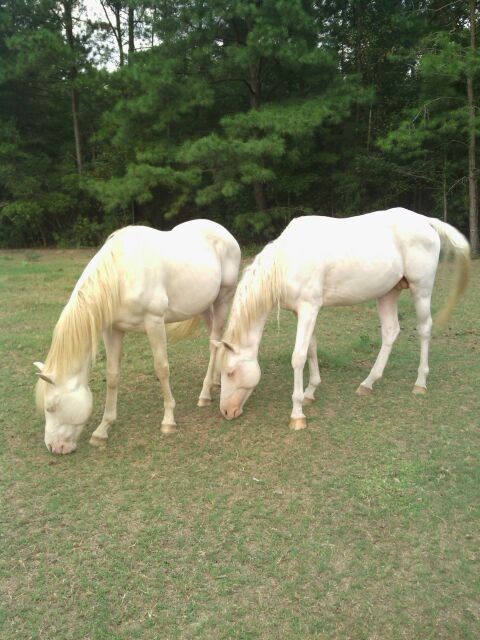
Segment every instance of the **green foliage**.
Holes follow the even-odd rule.
[[[434,206],[439,215],[445,205],[444,201],[452,205],[454,223],[468,233],[466,214],[468,207],[464,190],[468,171],[466,148],[469,131],[469,119],[466,90],[467,71],[473,65],[477,70],[480,66],[480,55],[473,58],[464,45],[468,35],[464,29],[456,32],[438,32],[425,36],[418,44],[418,63],[416,71],[417,98],[415,103],[404,110],[396,126],[377,141],[378,147],[387,154],[400,171],[407,171],[424,182],[431,193]],[[477,117],[476,131],[480,133],[480,118]],[[448,215],[445,209],[442,214]]]
[[[473,75],[475,95],[479,96],[480,56],[470,50],[467,3],[452,3],[440,9],[435,0],[318,2],[311,0],[157,0],[131,0],[108,4],[119,9],[122,47],[132,38],[136,51],[123,51],[123,66],[115,67],[120,61],[117,41],[111,38],[115,20],[88,22],[84,0],[71,1],[75,28],[72,42],[66,38],[64,4],[50,0],[3,2],[0,18],[0,246],[16,246],[63,241],[67,244],[96,243],[102,233],[126,223],[142,221],[163,228],[193,217],[210,217],[234,229],[241,239],[261,241],[281,231],[285,217],[277,212],[315,211],[328,215],[350,215],[381,207],[400,205],[441,216],[447,201],[449,219],[467,232],[466,143],[470,126],[466,105],[466,74]],[[78,142],[76,146],[72,122],[72,92],[77,95]],[[76,159],[80,148],[83,170],[80,176]],[[133,10],[133,33],[125,18]]]

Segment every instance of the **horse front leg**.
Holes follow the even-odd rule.
[[[314,330],[319,307],[315,306],[310,303],[303,303],[297,311],[297,326],[295,346],[292,356],[292,366],[294,373],[294,387],[292,397],[292,411],[290,423],[290,427],[295,430],[303,429],[308,425],[302,407],[304,401],[303,378],[303,372],[312,337]]]
[[[151,347],[153,354],[155,371],[160,382],[162,389],[164,400],[164,414],[161,425],[161,431],[164,433],[172,433],[176,431],[176,423],[174,417],[175,401],[170,387],[169,378],[169,367],[167,351],[167,341],[165,325],[163,318],[145,319],[145,328]]]
[[[216,369],[217,348],[214,341],[219,341],[221,337],[228,312],[229,301],[233,292],[229,289],[225,294],[221,293],[213,305],[204,315],[207,326],[209,330],[209,336],[210,340],[209,344],[210,354],[209,362],[198,402],[199,407],[207,406],[211,404],[211,392],[212,386],[218,382],[218,387],[220,384],[219,375]]]
[[[117,402],[120,370],[122,357],[124,332],[111,328],[103,332],[103,338],[106,351],[106,380],[107,386],[105,406],[102,421],[90,438],[90,444],[94,446],[100,446],[105,445],[108,438],[108,431],[117,418]]]

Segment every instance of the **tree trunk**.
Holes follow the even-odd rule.
[[[78,112],[79,112],[79,99],[78,92],[76,88],[76,80],[78,73],[75,63],[73,62],[69,70],[68,75],[70,83],[71,106],[74,134],[77,171],[81,175],[83,167],[81,145],[81,135]],[[63,3],[66,37],[68,45],[71,51],[73,60],[75,55],[75,42],[73,32],[73,23],[72,14],[73,0],[65,0]]]
[[[260,78],[260,63],[256,64],[252,63],[250,66],[250,105],[252,109],[259,109],[261,104],[260,85],[261,87]],[[253,181],[253,188],[256,206],[258,210],[264,211],[268,208],[264,185],[261,181]]]
[[[129,5],[128,10],[128,50],[129,54],[128,61],[130,65],[132,59],[132,55],[135,51],[134,28],[134,10],[133,6]]]
[[[366,148],[367,154],[368,154],[370,150],[371,140],[372,124],[372,120],[373,104],[371,103],[370,102],[368,120],[367,137],[367,141]]]
[[[117,40],[119,52],[119,59],[120,67],[124,67],[125,59],[123,48],[122,35],[121,16],[121,12],[120,3],[118,3],[114,9],[116,26],[115,33]]]
[[[447,160],[446,153],[444,153],[443,179],[443,221],[447,223],[448,213],[447,187]]]
[[[71,104],[73,124],[75,144],[76,158],[77,170],[80,175],[83,170],[83,166],[81,146],[81,134],[80,130],[78,114],[79,108],[79,102],[78,93],[74,85],[72,85],[70,93],[71,93]]]
[[[121,18],[122,2],[108,2],[103,0],[99,0],[106,18],[117,43],[119,54],[119,66],[123,68],[125,61],[125,57],[123,47]],[[113,25],[108,12],[107,7],[112,11],[115,17],[115,25]]]
[[[478,216],[477,182],[476,167],[476,143],[475,114],[476,108],[474,90],[474,69],[469,69],[467,79],[467,89],[469,120],[468,163],[469,205],[469,228],[470,242],[473,254],[478,255],[480,251]],[[476,50],[476,35],[475,0],[470,0],[470,42],[471,46],[472,60],[474,59]]]

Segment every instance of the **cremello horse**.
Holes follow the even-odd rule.
[[[141,226],[127,227],[113,233],[87,266],[76,285],[56,325],[50,350],[45,363],[35,363],[40,370],[36,392],[37,406],[45,412],[45,444],[52,453],[69,453],[75,450],[78,438],[92,411],[92,395],[88,385],[89,368],[101,335],[105,343],[107,363],[107,393],[103,419],[89,441],[94,445],[106,443],[109,428],[116,418],[117,395],[124,331],[146,332],[153,352],[155,370],[160,381],[164,398],[163,432],[175,431],[174,407],[175,403],[169,384],[169,366],[167,356],[166,323],[173,323],[172,337],[182,338],[194,329],[199,315],[203,315],[213,339],[220,337],[237,280],[240,261],[240,247],[231,234],[218,224],[207,220],[196,220],[176,226],[172,231],[164,232]],[[209,363],[198,403],[201,407],[210,403],[214,377],[216,346],[211,342]]]
[[[236,292],[223,343],[224,350],[221,377],[220,410],[228,420],[240,416],[246,401],[259,381],[261,374],[257,356],[266,319],[273,306],[278,305],[295,313],[298,319],[295,345],[292,357],[294,376],[293,406],[290,425],[294,429],[306,428],[306,419],[301,406],[314,400],[314,392],[320,382],[314,331],[319,309],[324,306],[350,305],[377,298],[382,334],[382,346],[372,370],[358,388],[358,394],[371,394],[374,382],[382,376],[393,344],[399,333],[397,302],[401,289],[409,287],[415,304],[421,348],[418,376],[413,391],[426,394],[426,380],[428,372],[428,353],[432,322],[430,304],[441,244],[453,249],[459,265],[458,282],[441,316],[444,322],[467,284],[469,271],[469,244],[462,234],[446,223],[399,208],[344,219],[310,216],[294,219],[277,239],[265,247],[245,271]],[[308,357],[309,383],[303,391],[303,368]]]

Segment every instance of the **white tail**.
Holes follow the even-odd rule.
[[[454,253],[457,264],[457,277],[455,285],[446,304],[436,317],[437,322],[442,326],[446,324],[454,307],[465,290],[468,283],[470,271],[470,246],[468,240],[459,231],[449,224],[434,218],[427,218],[428,222],[438,233],[443,247]]]
[[[200,320],[200,316],[197,315],[187,320],[179,322],[170,323],[166,324],[166,332],[169,339],[173,342],[177,342],[182,340],[193,334],[197,330]]]

